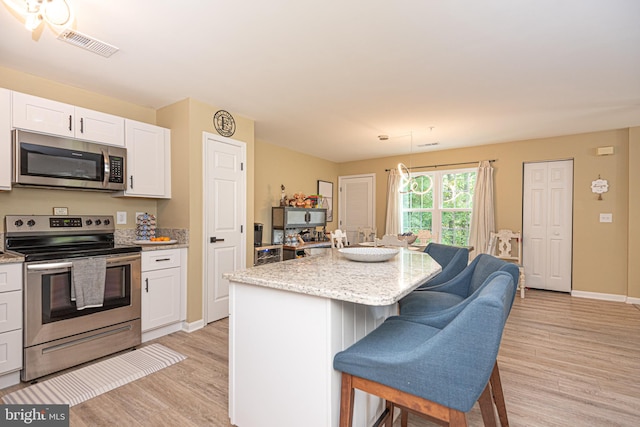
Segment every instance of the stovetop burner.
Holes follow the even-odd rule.
[[[114,233],[113,216],[57,216],[35,215],[9,215],[4,218],[6,235],[5,250],[24,255],[26,262],[35,261],[111,255],[116,254],[141,252],[141,246],[116,245],[114,241]]]

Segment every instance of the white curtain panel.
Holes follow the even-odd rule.
[[[485,160],[480,162],[478,167],[476,183],[473,199],[473,209],[470,230],[469,245],[475,249],[470,253],[470,260],[479,254],[485,252],[490,238],[490,233],[495,230],[495,222],[493,192],[493,169],[490,162]]]
[[[385,234],[391,234],[395,235],[400,233],[400,201],[399,192],[401,180],[401,176],[395,168],[389,171],[387,186],[387,204],[386,217]]]

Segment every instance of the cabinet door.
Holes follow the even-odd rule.
[[[0,293],[0,333],[21,329],[22,327],[22,291],[14,291],[12,292],[8,292]]]
[[[12,158],[11,135],[11,91],[6,89],[0,88],[0,190],[11,190],[11,184]]]
[[[286,215],[286,226],[300,226],[304,227],[307,223],[307,210],[287,210]]]
[[[4,374],[9,372],[18,370],[22,368],[22,330],[18,329],[13,331],[0,334],[0,374]]]
[[[70,137],[74,136],[73,122],[74,106],[17,92],[13,92],[12,99],[12,121],[13,127],[18,128],[51,134]]]
[[[151,271],[142,274],[142,289],[141,326],[143,332],[152,329],[180,321],[180,278],[180,268],[171,268],[167,269]]]
[[[170,198],[171,191],[170,180],[171,176],[170,153],[170,137],[168,129],[130,120],[125,120],[125,142],[127,150],[127,164],[128,178],[126,196]]]
[[[125,146],[124,123],[124,118],[104,113],[77,107],[75,109],[75,137],[82,139],[105,144],[121,146]]]
[[[310,219],[309,224],[311,226],[322,226],[326,225],[326,210],[324,209],[313,209],[308,211],[310,215]]]

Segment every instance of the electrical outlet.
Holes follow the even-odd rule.
[[[601,213],[600,216],[600,222],[603,223],[612,223],[612,213]]]
[[[53,214],[56,215],[68,215],[68,208],[66,207],[54,207],[53,210]]]
[[[127,212],[125,211],[118,211],[117,214],[117,224],[126,224],[127,222]]]

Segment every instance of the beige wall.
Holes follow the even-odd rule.
[[[203,132],[218,135],[213,126],[212,116],[221,108],[208,105],[193,99],[187,99],[158,110],[158,124],[172,129],[172,200],[159,202],[158,213],[166,227],[189,228],[190,242],[188,257],[187,312],[187,322],[194,322],[203,318],[203,293],[204,281],[203,272],[205,239],[203,225]],[[247,245],[246,255],[247,265],[252,265],[253,252],[254,192],[254,121],[234,114],[237,129],[232,138],[246,143],[247,161],[247,213],[246,217]]]
[[[255,145],[256,149],[255,182],[255,222],[263,224],[263,243],[271,243],[271,207],[278,206],[281,196],[281,185],[285,185],[285,194],[291,198],[294,193],[301,192],[306,195],[317,194],[317,180],[329,181],[334,183],[334,198],[337,198],[337,188],[338,164],[283,148],[258,140]],[[334,221],[327,224],[327,229],[332,230],[336,228],[337,216],[334,214]]]
[[[10,192],[0,192],[0,219],[8,214],[52,214],[52,207],[69,207],[69,214],[110,214],[115,216],[117,211],[127,211],[128,224],[115,226],[119,228],[134,228],[135,212],[147,212],[155,214],[157,210],[157,204],[155,200],[127,198],[115,198],[108,193],[20,188],[16,188]],[[131,119],[155,124],[156,113],[154,109],[143,107],[81,89],[0,67],[0,86],[9,89],[116,115]],[[10,138],[10,135],[2,135],[3,138]],[[164,226],[160,219],[160,226]]]
[[[627,251],[629,232],[628,220],[630,209],[628,204],[630,183],[629,166],[629,131],[626,129],[482,146],[417,154],[411,158],[404,156],[345,163],[339,165],[340,176],[367,173],[376,173],[376,221],[378,230],[384,230],[385,214],[387,169],[393,167],[400,161],[414,166],[466,162],[475,162],[486,159],[497,159],[494,164],[496,219],[496,228],[522,229],[522,176],[524,163],[549,160],[574,159],[574,218],[573,251],[573,290],[619,295],[627,295],[627,272],[628,260]],[[609,192],[603,195],[603,200],[599,202],[590,189],[591,182],[599,176],[609,181]],[[601,146],[614,146],[615,154],[611,156],[596,156],[595,149]],[[612,213],[614,221],[610,224],[599,223],[599,213]],[[635,159],[640,160],[638,132],[636,127],[632,133],[634,137]],[[640,210],[636,201],[634,206],[636,215]],[[640,292],[640,286],[635,284],[635,293]],[[633,274],[637,278],[640,272],[634,270]]]

